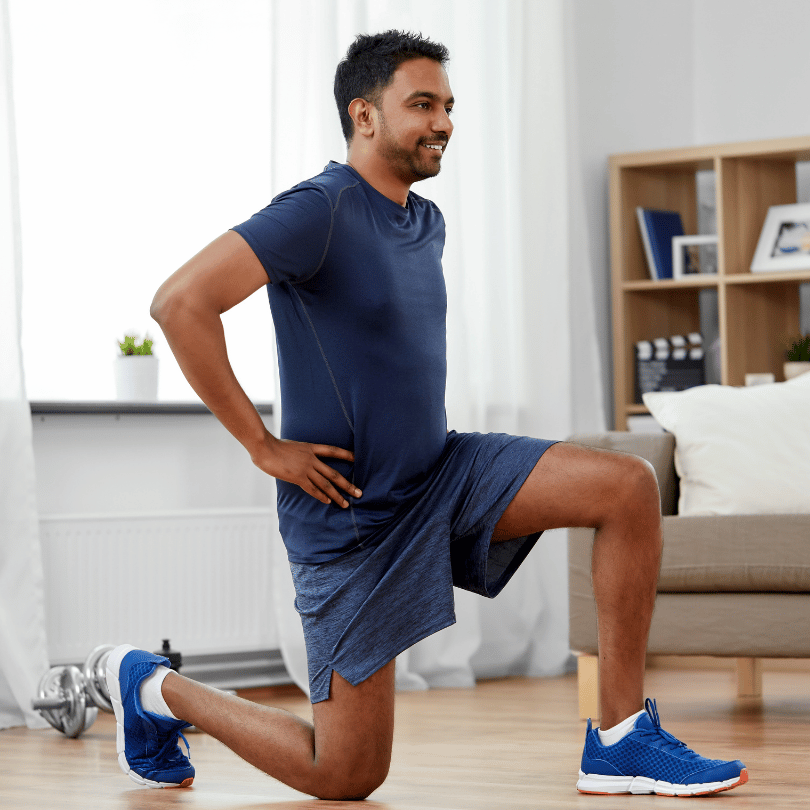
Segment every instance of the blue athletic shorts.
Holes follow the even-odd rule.
[[[290,563],[296,594],[295,606],[302,620],[307,653],[311,703],[328,699],[332,669],[356,686],[413,644],[455,622],[453,585],[489,597],[497,596],[539,538],[541,532],[491,545],[494,527],[544,452],[556,442],[497,433],[457,433],[451,430],[443,452],[432,473],[426,496],[398,520],[390,531],[375,544],[355,549],[333,560],[318,564]]]

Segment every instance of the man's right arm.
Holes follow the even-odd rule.
[[[329,446],[279,440],[267,431],[260,416],[234,375],[228,357],[221,315],[268,283],[268,278],[263,266],[245,240],[236,231],[228,231],[202,250],[165,281],[156,293],[151,308],[151,315],[158,322],[183,373],[195,391],[210,410],[246,449],[257,466],[272,476],[294,483],[323,502],[333,501],[342,507],[347,503],[338,488],[358,497],[359,491],[336,471],[320,460],[319,455],[354,461],[353,454],[348,450]]]

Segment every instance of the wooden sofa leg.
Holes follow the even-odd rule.
[[[737,658],[737,671],[738,697],[755,698],[762,698],[762,664],[761,659],[746,657]]]
[[[582,654],[577,658],[579,713],[580,720],[591,718],[595,720],[600,718],[598,657],[594,655]]]

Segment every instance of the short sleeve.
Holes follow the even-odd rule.
[[[313,185],[296,187],[279,195],[265,208],[257,213],[248,220],[232,229],[245,239],[262,264],[272,283],[288,282],[293,283],[306,281],[316,273],[323,262],[329,242],[332,227],[333,211],[331,203],[325,191]]]

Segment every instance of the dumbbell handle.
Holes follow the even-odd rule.
[[[41,698],[32,701],[32,708],[36,710],[61,710],[69,707],[70,701],[66,698],[59,698],[54,697],[50,698]]]

